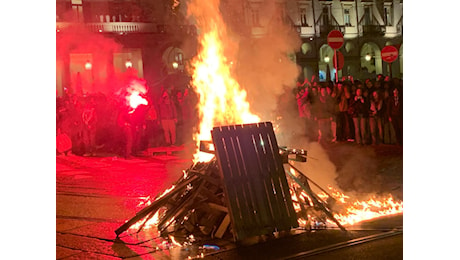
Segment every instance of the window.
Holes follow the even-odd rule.
[[[365,6],[364,9],[364,16],[363,25],[371,25],[371,7],[369,6]]]
[[[83,10],[82,1],[80,0],[72,0],[71,3],[73,18],[77,21],[83,21],[83,13],[82,15]]]
[[[350,11],[350,9],[349,8],[345,8],[344,11],[344,25],[347,26],[351,26]]]
[[[256,9],[252,9],[252,21],[254,26],[260,26],[259,15],[259,11]]]
[[[384,10],[384,22],[386,26],[392,26],[393,22],[392,11],[391,5],[385,5]]]
[[[176,53],[174,58],[175,60],[179,65],[183,65],[183,54],[179,52],[177,53]]]
[[[323,6],[322,13],[322,21],[323,25],[329,25],[329,7],[330,6],[327,5]]]
[[[301,25],[304,26],[308,26],[307,19],[307,14],[306,16],[307,9],[305,8],[301,8],[300,11],[301,21]]]

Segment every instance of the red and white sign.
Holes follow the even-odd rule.
[[[338,70],[342,70],[342,69],[344,65],[344,58],[343,54],[339,51],[336,51],[336,55],[334,55],[333,63],[335,68]],[[338,65],[336,65],[336,64],[336,57],[337,55]]]
[[[343,35],[340,31],[336,30],[331,30],[333,31],[330,31],[327,37],[327,41],[329,46],[334,49],[338,49],[343,46],[344,40]]]
[[[385,46],[381,51],[381,56],[382,60],[388,63],[392,63],[393,62],[397,59],[398,55],[398,49],[395,47],[391,45],[387,46]]]

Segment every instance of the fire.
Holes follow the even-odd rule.
[[[193,69],[192,78],[192,85],[199,95],[199,110],[200,120],[198,130],[194,137],[198,148],[200,140],[211,140],[211,131],[213,127],[221,125],[253,123],[260,122],[260,118],[250,112],[250,106],[246,99],[247,95],[246,91],[242,88],[232,75],[232,61],[230,45],[231,41],[225,38],[227,34],[226,27],[219,10],[219,1],[205,1],[193,0],[189,7],[189,13],[197,18],[197,23],[200,30],[199,40],[201,48],[197,56],[193,59],[191,64]],[[207,157],[197,151],[194,157],[194,161],[206,161],[211,160],[212,156]]]
[[[330,186],[328,187],[331,191],[331,196],[339,203],[341,203],[346,206],[345,213],[338,213],[333,216],[343,225],[352,225],[359,222],[376,218],[383,216],[391,215],[396,214],[403,213],[403,202],[401,201],[395,202],[391,194],[386,197],[378,198],[373,196],[366,200],[356,200],[352,202],[348,202],[350,197],[337,190]]]
[[[403,213],[403,201],[395,201],[391,194],[385,197],[378,198],[373,196],[365,200],[351,200],[351,197],[343,193],[329,185],[328,188],[330,191],[328,195],[324,190],[315,195],[324,202],[328,201],[329,197],[332,197],[335,201],[335,205],[332,211],[335,211],[334,218],[342,225],[353,225],[360,222],[386,216]],[[295,194],[290,194],[294,202],[294,208],[298,213],[300,210],[299,202],[304,202],[308,205],[314,205],[311,199],[305,191],[301,191],[299,197]],[[291,167],[289,170],[291,174],[295,174],[295,170]],[[332,221],[328,219],[328,223],[332,225],[337,225]],[[305,220],[302,219],[298,224],[304,224]]]
[[[129,230],[136,231],[141,227],[145,229],[155,228],[156,226],[159,222],[159,218],[161,209],[159,211],[158,209],[150,219],[149,216],[144,217],[143,219],[138,221],[129,228]],[[157,200],[164,196],[170,192],[175,188],[175,185],[172,185],[171,187],[167,189],[161,194],[154,199],[153,198],[152,200],[150,196],[144,197],[140,197],[141,201],[138,203],[137,208],[147,207],[153,203],[153,201]]]
[[[359,222],[376,218],[395,214],[399,214],[403,212],[403,201],[395,202],[392,196],[390,194],[387,198],[379,199],[373,197],[368,199],[369,200],[361,201],[357,200],[350,205],[346,209],[346,213],[342,214],[335,214],[334,217],[343,225],[347,224],[352,225]]]
[[[176,241],[175,237],[170,235],[169,237],[173,245],[177,246],[182,247],[182,243],[181,245],[180,243]]]
[[[144,229],[150,229],[156,227],[156,226],[159,222],[159,218],[160,210],[157,210],[152,217],[147,216],[141,220],[136,222],[136,223],[131,226],[130,226],[129,230],[135,232],[141,228],[141,227]],[[151,204],[151,202],[149,199],[146,203],[142,203],[141,201],[140,205],[143,204],[144,204],[147,206]]]

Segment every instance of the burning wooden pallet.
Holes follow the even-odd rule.
[[[289,231],[299,226],[297,219],[301,217],[307,219],[307,207],[314,206],[322,211],[341,228],[345,230],[334,218],[326,203],[322,201],[313,193],[309,185],[310,180],[299,171],[295,174],[288,174],[289,183],[283,165],[289,161],[288,156],[294,154],[297,160],[306,161],[306,152],[302,150],[289,150],[285,148],[279,148],[270,122],[263,123],[215,127],[212,132],[212,137],[215,150],[215,156],[210,162],[199,162],[184,171],[184,175],[174,184],[172,189],[157,197],[151,204],[140,211],[131,219],[118,228],[115,232],[118,236],[139,221],[143,220],[144,225],[155,213],[159,213],[157,227],[160,232],[179,232],[183,235],[198,234],[219,238],[232,234],[234,241],[242,241],[247,238],[273,234],[275,232]],[[291,198],[292,192],[304,191],[311,200],[313,205],[298,202],[303,209],[299,212],[295,212]]]
[[[233,235],[236,241],[242,240],[249,237],[271,234],[277,231],[288,231],[298,226],[297,217],[292,203],[288,185],[272,124],[267,122],[264,123],[227,126],[214,128],[212,132],[213,141],[215,146],[217,159],[225,183],[224,188],[229,207],[229,211],[233,230]]]

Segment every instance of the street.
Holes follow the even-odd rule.
[[[133,216],[142,208],[142,203],[147,201],[149,196],[154,196],[171,185],[182,173],[181,169],[186,169],[191,162],[183,160],[176,156],[164,154],[151,158],[137,158],[126,160],[115,156],[103,157],[56,156],[56,230],[57,242],[56,247],[57,259],[73,259],[102,258],[109,259],[116,256],[129,258],[130,254],[118,253],[112,249],[113,241],[116,237],[114,230],[121,224]]]
[[[145,155],[128,160],[108,154],[100,154],[94,157],[68,156],[60,155],[56,157],[56,259],[180,259],[202,257],[213,259],[251,259],[264,255],[265,258],[274,259],[289,257],[323,246],[346,241],[391,230],[397,227],[402,229],[402,215],[392,219],[390,223],[374,221],[369,226],[353,227],[346,233],[336,229],[320,231],[314,233],[297,230],[296,235],[243,247],[237,245],[228,239],[204,241],[198,241],[187,246],[174,244],[170,239],[165,239],[152,229],[142,230],[131,229],[121,234],[118,240],[114,231],[146,206],[147,201],[153,198],[171,186],[182,175],[182,171],[191,166],[191,159],[179,148],[166,153],[167,148],[157,148],[158,152],[149,151]],[[365,149],[355,148],[349,144],[338,144],[326,149],[337,155],[342,151],[349,154],[350,149]],[[388,188],[392,189],[402,179],[398,170],[392,176],[393,183]],[[387,147],[379,150],[388,152],[393,159],[401,154],[387,151],[400,148]],[[389,160],[394,164],[392,170],[399,169],[398,162]],[[402,187],[395,192],[396,196],[402,197]],[[396,239],[397,246],[402,248],[402,239]],[[374,248],[378,255],[382,248]],[[396,255],[402,255],[402,250],[398,250]],[[335,158],[330,159],[340,166]],[[316,159],[322,161],[317,152]],[[382,160],[382,153],[377,153]],[[377,184],[375,188],[383,188]],[[347,250],[351,254],[354,250]],[[260,255],[260,250],[265,253]]]

